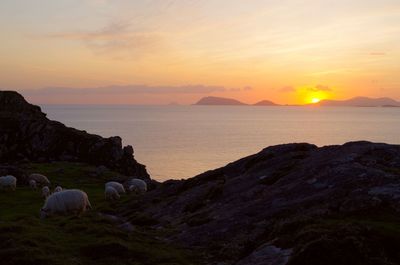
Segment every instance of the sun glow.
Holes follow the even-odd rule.
[[[311,101],[311,103],[315,104],[320,102],[321,100],[318,98],[312,98]]]

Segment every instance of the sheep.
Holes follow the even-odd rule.
[[[54,190],[54,194],[55,193],[59,192],[63,190],[61,186],[57,186]]]
[[[120,183],[112,181],[111,182],[107,182],[105,185],[105,189],[106,188],[110,186],[114,188],[119,194],[124,193],[126,193],[124,186]]]
[[[44,205],[40,210],[40,215],[41,219],[43,219],[50,215],[58,214],[61,215],[70,214],[79,216],[83,213],[88,209],[92,209],[90,202],[87,195],[84,191],[73,189],[69,190],[65,190],[55,193],[48,197]]]
[[[37,188],[37,184],[35,180],[31,179],[30,181],[29,179],[29,185],[32,190],[36,190]]]
[[[16,187],[17,180],[14,176],[8,175],[6,176],[4,176],[0,177],[0,189],[4,189],[6,190],[11,189],[9,190],[15,191]]]
[[[129,188],[128,188],[130,192],[134,192],[140,194],[142,194],[146,192],[147,190],[147,186],[146,182],[140,179],[135,178],[130,180],[129,179],[128,184]]]
[[[44,186],[43,188],[42,186],[42,197],[45,199],[50,196],[50,190],[48,186]]]
[[[105,199],[108,200],[113,201],[111,200],[116,200],[120,199],[120,196],[117,190],[111,186],[106,186],[105,191]]]
[[[31,174],[28,178],[28,180],[35,180],[37,184],[38,184],[42,185],[47,186],[51,184],[48,178],[45,176],[41,174],[33,173],[35,174]]]

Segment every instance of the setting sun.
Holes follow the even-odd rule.
[[[318,98],[312,98],[311,101],[311,103],[315,104],[320,102],[320,99]]]

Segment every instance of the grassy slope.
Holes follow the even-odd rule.
[[[87,165],[72,163],[53,163],[49,164],[33,164],[25,166],[30,173],[36,172],[47,175],[53,184],[57,183],[66,188],[77,188],[86,191],[94,209],[81,217],[54,217],[43,220],[39,220],[39,210],[44,202],[40,195],[40,191],[33,191],[26,187],[19,185],[16,192],[0,192],[0,256],[1,264],[190,264],[187,252],[160,240],[157,236],[163,232],[141,225],[135,225],[134,231],[129,233],[118,228],[115,223],[99,215],[99,212],[113,213],[113,210],[126,201],[135,199],[134,195],[125,195],[119,202],[113,203],[104,201],[104,181],[112,179],[118,179],[118,174],[111,172],[107,172],[101,177],[91,177],[89,173],[93,168]]]

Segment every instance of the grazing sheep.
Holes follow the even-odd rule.
[[[41,174],[33,173],[35,174],[31,174],[28,178],[28,180],[35,180],[37,184],[43,185],[47,186],[51,184],[48,178],[45,176]]]
[[[16,187],[17,180],[14,176],[8,175],[6,176],[0,177],[0,189],[3,190],[10,190],[8,189],[15,191]]]
[[[67,214],[80,215],[88,209],[92,209],[90,202],[86,193],[80,190],[73,189],[69,190],[65,190],[55,193],[48,197],[44,205],[40,211],[40,215],[42,219],[50,215],[57,214],[63,215]]]
[[[110,186],[114,188],[119,194],[124,193],[126,193],[124,186],[120,183],[112,181],[111,182],[107,182],[105,185],[105,189],[106,188]]]
[[[50,196],[50,190],[48,186],[44,186],[43,188],[42,186],[42,197],[45,199]]]
[[[57,186],[54,190],[54,193],[61,192],[63,190],[61,186]]]
[[[111,201],[120,199],[120,196],[117,190],[111,186],[106,186],[105,191],[105,198],[106,200],[110,200]]]
[[[146,182],[140,179],[135,178],[128,181],[129,190],[130,192],[134,192],[138,194],[142,194],[146,192],[147,190],[147,186]]]
[[[35,180],[31,179],[30,181],[29,179],[29,185],[32,190],[36,190],[37,188],[37,184]]]

